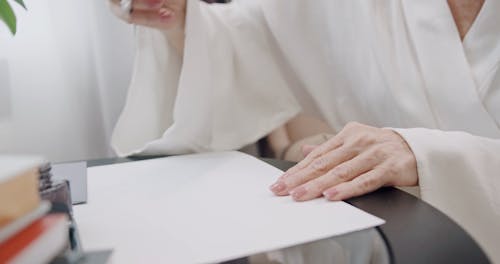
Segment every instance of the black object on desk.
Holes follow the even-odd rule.
[[[390,255],[391,263],[490,263],[484,252],[472,238],[467,234],[465,230],[448,217],[438,210],[425,202],[396,188],[390,187],[380,189],[372,193],[347,200],[346,202],[360,209],[385,220],[385,224],[377,228],[386,243]],[[262,159],[268,163],[283,170],[293,167],[294,163],[269,159]]]

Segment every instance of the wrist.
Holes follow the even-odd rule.
[[[184,26],[180,26],[178,27],[172,28],[168,30],[162,30],[165,35],[169,43],[175,50],[179,52],[179,54],[183,54],[184,46],[185,35]]]

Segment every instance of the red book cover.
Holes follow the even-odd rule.
[[[50,260],[54,257],[67,245],[68,237],[68,227],[66,215],[62,214],[51,214],[43,217],[37,220],[23,230],[18,233],[4,242],[0,244],[0,263],[42,263]]]

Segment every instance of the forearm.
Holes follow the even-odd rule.
[[[419,128],[411,129],[396,129],[405,139],[413,150],[417,161],[420,190],[422,198],[451,217],[465,228],[486,250],[493,259],[500,260],[500,255],[496,249],[496,245],[500,236],[500,178],[497,174],[500,170],[500,139],[496,139],[481,137],[462,132],[451,132]]]
[[[164,32],[167,38],[169,43],[178,53],[182,55],[184,51],[185,33],[184,27],[179,27],[181,28],[172,29]]]
[[[303,114],[299,114],[289,121],[283,126],[273,131],[267,138],[268,143],[276,158],[286,159],[292,161],[300,161],[304,156],[302,152],[302,147],[305,145],[319,145],[325,142],[334,134],[335,134],[332,128],[322,120],[309,116]]]

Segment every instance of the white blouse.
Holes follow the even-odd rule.
[[[477,240],[493,261],[500,262],[500,98],[500,0],[487,0],[462,43],[446,1],[427,0],[345,1],[258,0],[238,1],[228,5],[210,5],[188,0],[184,56],[179,56],[159,30],[137,27],[137,49],[135,69],[126,105],[114,131],[112,143],[118,155],[143,154],[170,154],[237,149],[262,137],[300,112],[321,118],[338,132],[350,120],[380,127],[391,127],[405,138],[416,156],[422,198],[438,208],[458,222]]]

